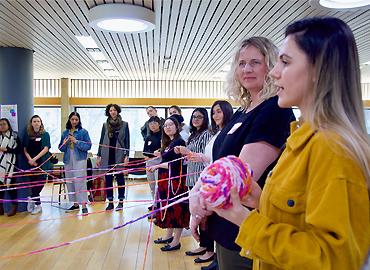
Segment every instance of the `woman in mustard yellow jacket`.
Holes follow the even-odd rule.
[[[278,88],[279,106],[284,108],[296,106],[300,109],[302,117],[299,121],[291,124],[291,134],[286,143],[286,147],[274,169],[270,172],[262,193],[256,187],[251,194],[240,202],[236,191],[232,190],[233,207],[227,210],[212,209],[219,215],[238,225],[240,228],[236,243],[242,247],[241,255],[254,259],[254,269],[345,270],[360,269],[366,257],[370,241],[369,202],[370,160],[370,145],[365,126],[361,95],[359,61],[354,37],[349,27],[341,20],[334,18],[311,18],[292,23],[287,27],[278,62],[271,72]],[[250,211],[241,204],[257,207],[255,211]]]

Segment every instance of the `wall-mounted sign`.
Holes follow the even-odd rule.
[[[7,118],[9,121],[13,130],[16,131],[18,131],[18,120],[17,105],[0,105],[0,117],[3,118]]]

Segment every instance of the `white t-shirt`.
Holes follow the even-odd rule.
[[[211,164],[213,162],[212,153],[213,146],[215,141],[217,137],[220,133],[220,129],[211,139],[207,144],[204,151],[204,154],[210,161]]]
[[[182,130],[181,130],[180,134],[182,138],[186,143],[186,145],[190,134],[190,130],[188,125],[184,124],[184,126],[182,126]]]

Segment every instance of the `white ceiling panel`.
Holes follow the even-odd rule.
[[[305,0],[192,0],[60,0],[54,1],[36,0],[0,0],[0,47],[22,47],[34,50],[34,78],[105,79],[109,78],[102,69],[76,39],[74,35],[90,35],[96,42],[108,61],[117,72],[120,80],[191,80],[195,81],[218,80],[214,76],[229,61],[238,42],[247,36],[262,35],[271,39],[278,45],[282,42],[285,26],[295,20],[310,16],[336,16],[347,22],[354,31],[362,63],[370,61],[370,9],[343,12],[315,9]],[[154,10],[156,15],[156,28],[153,32],[134,34],[120,34],[97,31],[90,27],[88,21],[88,10],[103,3],[123,3],[139,5]]]

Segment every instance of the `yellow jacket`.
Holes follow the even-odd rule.
[[[306,123],[297,129],[297,121],[291,124],[292,133],[287,142],[286,148],[274,169],[270,173],[261,196],[259,210],[254,210],[243,223],[240,228],[236,243],[242,247],[241,255],[250,257],[254,259],[254,269],[268,270],[272,269],[317,270],[359,270],[368,252],[370,240],[369,202],[369,196],[364,175],[358,166],[351,159],[344,155],[342,150],[335,142],[339,138],[334,135],[329,137],[320,132],[316,132]]]

